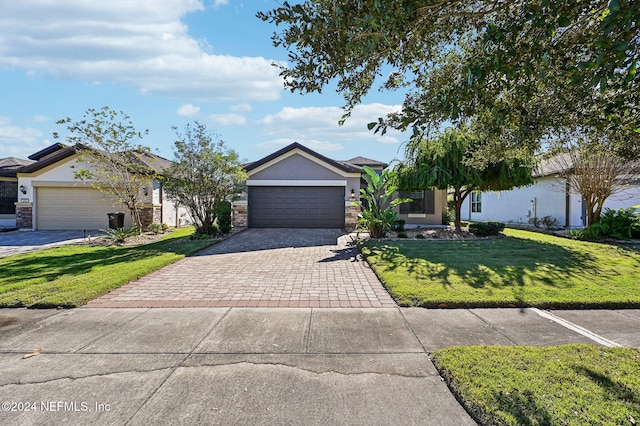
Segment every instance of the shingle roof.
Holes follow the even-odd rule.
[[[23,167],[32,163],[33,161],[11,157],[10,157],[0,159],[0,176],[11,177],[15,177],[19,169]]]
[[[25,173],[30,173],[36,171],[74,155],[78,149],[86,149],[87,147],[80,145],[69,146],[67,147],[57,143],[29,157],[30,158],[39,158],[40,160],[29,164],[21,168],[18,172]],[[134,153],[135,157],[145,166],[150,168],[155,172],[160,172],[170,166],[171,161],[152,153]]]
[[[360,156],[348,160],[344,160],[343,162],[359,166],[381,167],[385,168],[389,165],[386,163],[375,160]]]

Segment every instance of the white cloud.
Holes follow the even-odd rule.
[[[237,113],[248,112],[252,111],[252,107],[250,104],[246,103],[239,103],[241,104],[234,105],[230,107],[230,110]]]
[[[383,136],[376,138],[376,141],[383,144],[396,144],[400,143],[399,139],[398,138],[385,135],[386,136]]]
[[[42,132],[36,129],[25,127],[21,127],[14,125],[9,117],[0,116],[0,146],[2,146],[0,157],[14,157],[26,159],[30,155],[48,146],[52,142],[41,138],[44,136]]]
[[[242,125],[246,124],[247,120],[245,116],[238,114],[231,113],[227,114],[213,114],[209,116],[209,121],[214,124],[222,126],[235,125]]]
[[[48,116],[44,115],[37,115],[33,117],[33,120],[36,122],[45,122],[52,121],[52,118]]]
[[[184,104],[177,110],[177,114],[181,116],[188,117],[196,117],[198,116],[200,111],[200,107],[192,105],[193,104]]]
[[[229,4],[229,0],[214,0],[214,7],[216,8],[223,5],[227,5]]]
[[[189,98],[204,101],[226,101],[240,99],[277,100],[282,92],[282,80],[271,60],[261,57],[239,57],[209,54],[210,46],[189,36],[188,29],[180,19],[187,14],[204,8],[201,0],[147,0],[143,1],[115,0],[100,2],[81,0],[67,0],[63,2],[53,2],[49,0],[22,0],[3,3],[0,19],[0,68],[19,68],[30,74],[51,75],[56,78],[81,80],[93,83],[111,82],[132,85],[142,93],[178,98]]]
[[[288,145],[294,142],[297,142],[315,151],[323,153],[333,152],[343,150],[344,147],[340,144],[333,143],[328,141],[323,141],[311,139],[299,139],[282,138],[258,144],[259,147],[266,151],[275,151]]]
[[[356,106],[351,115],[341,127],[338,123],[345,112],[340,107],[306,107],[300,108],[286,107],[274,114],[267,115],[257,122],[264,135],[295,139],[326,140],[346,142],[369,139],[376,140],[373,132],[368,129],[367,124],[375,121],[391,112],[397,111],[402,107],[399,105],[387,105],[376,103]],[[390,138],[401,134],[393,130],[389,130],[383,141],[390,144]]]

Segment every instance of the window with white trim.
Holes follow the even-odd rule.
[[[471,212],[474,213],[481,213],[482,211],[482,193],[479,191],[473,191],[471,194]]]

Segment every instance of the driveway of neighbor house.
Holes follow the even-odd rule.
[[[48,248],[82,241],[90,235],[95,235],[100,231],[15,231],[6,233],[0,233],[0,257],[4,257],[20,253]]]
[[[348,235],[343,230],[331,229],[256,229],[250,228],[211,247],[140,279],[91,302],[85,307],[358,307],[395,307],[395,304]]]

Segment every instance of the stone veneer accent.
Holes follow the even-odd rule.
[[[358,223],[358,216],[361,211],[360,205],[354,205],[350,202],[345,204],[345,228],[350,231],[356,228]]]
[[[248,223],[247,220],[247,202],[245,201],[232,202],[232,221],[234,227],[247,227]]]
[[[140,217],[141,221],[142,229],[147,229],[150,224],[154,223],[154,208],[152,207],[142,207],[140,210]]]
[[[33,209],[32,205],[16,205],[16,226],[21,229],[33,229]]]

